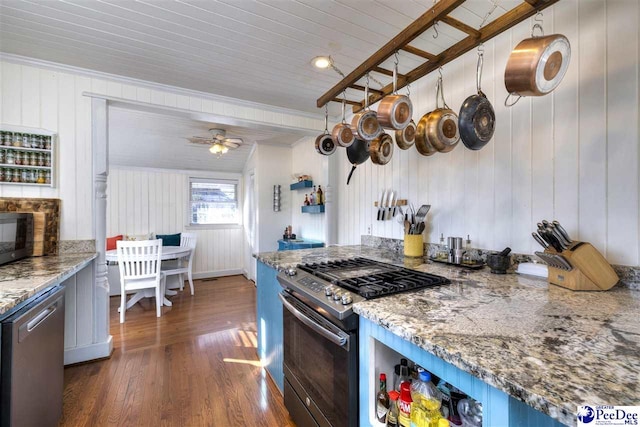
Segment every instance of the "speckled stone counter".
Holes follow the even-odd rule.
[[[577,405],[584,404],[640,405],[640,292],[618,285],[608,292],[575,292],[547,284],[545,280],[515,275],[492,275],[487,267],[481,271],[461,273],[462,269],[399,257],[392,252],[363,246],[350,246],[258,254],[256,258],[279,270],[299,263],[362,256],[444,276],[453,280],[451,285],[400,294],[354,304],[354,311],[386,329],[514,397],[568,425],[575,425]]]
[[[76,253],[63,255],[26,258],[0,267],[0,316],[24,301],[50,286],[65,279],[85,266],[98,255],[94,253]]]

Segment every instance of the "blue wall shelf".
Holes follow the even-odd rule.
[[[306,181],[300,181],[296,183],[290,185],[290,190],[297,190],[307,188],[309,188],[313,186],[313,181],[309,180],[304,180]]]
[[[323,205],[312,205],[308,206],[301,206],[301,212],[304,213],[312,213],[310,214],[324,213],[325,211],[325,206]]]

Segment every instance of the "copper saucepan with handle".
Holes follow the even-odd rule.
[[[350,146],[354,142],[355,138],[353,133],[350,127],[347,123],[345,119],[346,97],[345,93],[342,103],[342,121],[334,126],[332,133],[332,138],[337,145],[345,148]]]
[[[379,105],[377,114],[379,122],[383,127],[398,130],[403,129],[412,121],[413,109],[411,101],[409,97],[405,95],[401,95],[397,94],[397,71],[398,65],[396,52],[396,60],[393,72],[393,93],[384,97],[381,101]]]
[[[554,90],[561,82],[568,68],[571,55],[571,50],[569,41],[564,35],[556,34],[545,36],[541,25],[536,23],[533,27],[531,37],[520,42],[510,54],[505,70],[505,86],[509,94],[505,100],[505,106],[512,106],[523,96],[543,96]],[[508,104],[509,96],[517,96],[516,100]],[[535,29],[540,29],[541,36],[534,36]]]
[[[356,135],[357,137],[366,141],[371,141],[380,135],[383,131],[378,120],[377,113],[369,109],[369,74],[366,75],[365,94],[365,108],[361,111],[353,116],[351,123],[352,130]]]

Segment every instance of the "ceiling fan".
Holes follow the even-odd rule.
[[[210,146],[209,151],[214,154],[220,155],[225,153],[232,149],[238,148],[244,141],[240,138],[236,138],[226,137],[226,130],[218,128],[209,129],[211,136],[207,137],[194,136],[188,139],[191,143]]]

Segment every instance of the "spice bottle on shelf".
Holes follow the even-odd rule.
[[[16,151],[14,158],[15,156],[14,163],[17,165],[22,165],[24,157],[22,152],[18,151],[17,153]]]
[[[50,184],[51,182],[51,171],[47,171],[49,170],[45,171],[45,182],[46,184]]]
[[[399,426],[404,427],[411,427],[411,407],[413,403],[410,390],[410,384],[407,380],[401,383],[400,390],[400,397],[398,401],[398,422]]]
[[[44,149],[50,150],[51,148],[51,136],[45,136],[44,139],[45,137],[44,145]]]
[[[21,147],[22,143],[22,134],[17,132],[13,134],[12,145],[12,146],[17,147]]]
[[[318,201],[317,202],[318,205],[323,205],[324,203],[324,193],[322,189],[321,190],[321,185],[318,185],[317,196]]]
[[[310,204],[309,197],[308,199],[308,194],[305,194],[304,205],[305,206],[309,206]]]
[[[399,427],[398,420],[399,413],[398,412],[398,400],[400,395],[397,391],[393,390],[389,392],[390,405],[387,413],[386,420],[386,427]]]
[[[386,419],[387,413],[389,409],[389,395],[386,388],[386,374],[381,372],[379,379],[380,383],[379,390],[376,395],[376,417],[379,422],[384,423]]]
[[[13,151],[11,150],[7,150],[5,157],[5,163],[8,164],[15,164],[15,156]]]
[[[315,201],[315,199],[314,192],[313,192],[309,194],[309,201],[310,205],[312,205],[316,204]]]
[[[38,172],[37,181],[35,181],[39,184],[45,184],[46,180],[45,179],[45,174],[43,170],[39,170]]]

